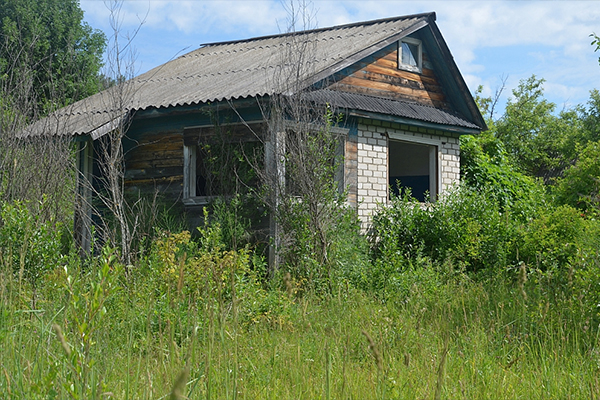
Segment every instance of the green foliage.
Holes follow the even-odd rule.
[[[586,254],[589,249],[583,247],[583,239],[590,233],[588,228],[589,222],[583,218],[580,211],[567,205],[563,205],[555,208],[551,208],[542,213],[525,227],[520,247],[520,259],[529,264],[545,270],[551,267],[557,267],[565,271],[576,262],[576,257],[580,254]]]
[[[123,266],[117,263],[118,257],[116,250],[104,247],[100,257],[92,264],[89,279],[82,279],[81,272],[76,268],[72,271],[65,265],[63,277],[67,305],[63,325],[67,330],[65,336],[60,325],[55,323],[53,328],[63,351],[62,358],[66,366],[66,373],[58,379],[62,387],[71,399],[83,399],[98,398],[105,389],[101,377],[97,377],[93,370],[95,361],[92,350],[97,344],[97,332],[102,326],[107,313],[107,304],[120,290],[119,280],[124,271]],[[60,364],[56,359],[55,368],[59,368]]]
[[[12,270],[20,281],[24,279],[35,288],[45,273],[57,267],[62,258],[61,251],[61,227],[51,221],[44,221],[39,213],[31,211],[27,203],[17,201],[10,203],[0,202],[0,264]]]
[[[469,271],[496,270],[509,264],[513,258],[514,227],[508,213],[502,213],[496,200],[488,192],[478,192],[466,187],[462,187],[440,198],[435,204],[421,204],[407,193],[393,199],[390,206],[382,209],[374,218],[372,236],[373,256],[377,263],[394,263],[396,259],[418,259],[422,254],[427,256],[437,263],[442,263],[449,259]]]
[[[324,115],[324,123],[320,129],[312,129],[311,125],[302,130],[289,132],[286,142],[285,170],[286,174],[286,189],[282,188],[276,216],[282,230],[281,245],[279,249],[283,260],[283,269],[291,274],[292,278],[307,289],[319,292],[331,292],[341,276],[350,271],[349,263],[359,262],[365,247],[361,242],[359,222],[356,211],[346,206],[346,194],[341,191],[336,177],[342,168],[343,158],[339,153],[340,138],[333,128],[342,116],[335,116],[330,108],[326,108]]]
[[[574,165],[565,171],[564,177],[558,180],[554,193],[558,204],[567,204],[580,210],[594,214],[598,211],[600,188],[600,142],[590,142],[580,153],[578,159]]]
[[[34,101],[27,116],[37,116],[95,93],[99,87],[99,71],[102,64],[102,54],[106,45],[104,33],[93,29],[83,21],[83,12],[76,0],[0,0],[0,79],[4,95],[9,97],[19,104],[25,101]]]
[[[600,91],[594,89],[590,91],[590,99],[588,100],[587,107],[580,107],[580,117],[583,121],[584,133],[586,135],[586,139],[590,141],[596,141],[600,140]]]
[[[197,303],[197,307],[215,307],[219,312],[223,312],[235,301],[245,324],[254,324],[265,318],[275,324],[284,324],[286,308],[289,299],[285,296],[265,290],[262,285],[262,280],[265,275],[265,261],[251,252],[248,246],[227,251],[220,225],[216,223],[209,223],[208,213],[205,209],[205,226],[199,229],[200,236],[197,243],[191,240],[191,234],[187,231],[176,233],[163,232],[155,241],[147,263],[155,282],[154,296],[160,298],[166,295],[170,303],[178,299],[190,299]]]
[[[593,33],[590,35],[593,39],[591,43],[592,46],[595,46],[594,52],[600,50],[600,37],[597,35]],[[599,59],[599,65],[600,63],[600,57]]]
[[[477,136],[467,136],[461,138],[461,176],[463,183],[470,188],[493,197],[498,203],[501,211],[510,211],[524,221],[536,214],[536,208],[543,206],[545,197],[543,187],[532,178],[518,171],[511,162],[502,142],[494,136],[492,132],[487,131]]]
[[[525,80],[522,80],[517,88],[513,90],[514,99],[510,99],[506,106],[505,114],[495,123],[494,134],[504,145],[514,165],[531,176],[542,177],[547,181],[556,176],[566,167],[575,156],[575,143],[581,142],[582,127],[581,120],[576,112],[572,110],[564,110],[557,116],[553,114],[556,106],[544,98],[543,89],[544,80],[533,76]]]
[[[210,205],[210,216],[211,222],[220,225],[221,239],[227,250],[235,250],[248,246],[258,246],[259,250],[265,244],[260,242],[265,240],[260,237],[256,232],[260,227],[266,214],[264,207],[258,200],[257,197],[251,194],[239,194],[239,193],[227,198],[221,197],[214,200]]]

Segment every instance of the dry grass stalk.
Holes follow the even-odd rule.
[[[71,356],[71,350],[63,335],[62,330],[60,326],[56,324],[53,324],[53,328],[67,356]]]
[[[525,263],[521,262],[519,269],[519,286],[523,297],[526,302],[527,298],[527,294],[526,294],[524,286],[527,281],[527,272]]]
[[[184,394],[188,376],[189,370],[186,366],[179,374],[173,386],[170,396],[170,400],[188,399]]]
[[[368,333],[364,329],[362,332],[363,334],[366,338],[369,344],[369,348],[371,351],[374,357],[379,371],[382,372],[383,370],[383,364],[381,355],[376,344]]]
[[[437,376],[436,388],[434,398],[436,400],[441,400],[441,394],[443,386],[445,374],[445,370],[446,362],[448,351],[448,338],[446,338],[440,361],[440,363],[438,367]]]

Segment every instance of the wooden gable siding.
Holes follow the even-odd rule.
[[[398,69],[398,53],[397,44],[393,44],[366,60],[356,65],[354,71],[347,75],[340,78],[328,88],[332,89],[402,100],[414,101],[424,104],[446,109],[450,108],[439,81],[424,48],[423,55],[423,63],[422,74]]]

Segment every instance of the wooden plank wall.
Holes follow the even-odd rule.
[[[163,196],[174,199],[181,199],[183,187],[183,136],[181,131],[161,131],[141,135],[132,146],[128,146],[125,159],[126,165],[125,184],[127,192],[134,194],[151,195],[158,190]]]
[[[330,89],[338,90],[403,100],[412,101],[445,109],[449,108],[445,95],[428,59],[427,54],[423,51],[423,63],[422,74],[398,69],[398,54],[397,45],[395,44],[376,54],[374,58],[358,64],[358,69],[354,72],[329,86]]]

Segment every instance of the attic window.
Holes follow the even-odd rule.
[[[404,38],[398,42],[398,68],[414,72],[422,72],[422,48],[420,40],[411,38]]]

